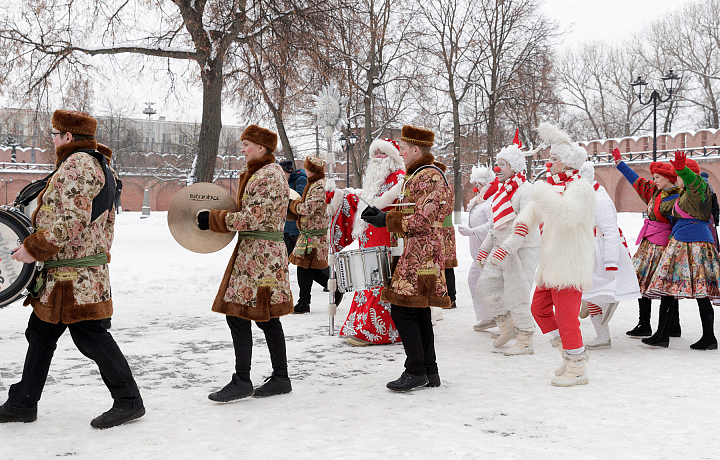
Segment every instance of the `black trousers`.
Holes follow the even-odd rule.
[[[53,324],[40,320],[33,311],[25,334],[29,344],[21,381],[12,385],[9,390],[9,400],[14,407],[34,408],[40,399],[48,374],[51,362],[59,339],[68,328],[72,339],[80,352],[97,363],[102,378],[114,401],[113,407],[124,409],[134,409],[142,406],[143,402],[127,361],[112,336],[101,324],[101,320],[91,320],[68,324]]]
[[[434,335],[431,318],[431,311],[429,307],[423,308],[412,308],[391,304],[391,316],[399,333],[406,355],[405,368],[407,373],[414,375],[437,374],[438,370],[434,345]]]
[[[296,245],[299,235],[293,235],[286,233],[284,233],[284,242],[286,246],[288,256],[292,253]]]
[[[226,318],[231,331],[235,354],[236,362],[235,366],[237,375],[244,380],[250,380],[250,372],[251,366],[253,341],[250,320],[227,315]],[[288,377],[286,349],[284,332],[279,318],[272,318],[266,322],[256,322],[256,324],[264,333],[270,355],[274,375]]]
[[[456,301],[456,288],[454,268],[445,268],[444,273],[445,271],[446,283],[447,289],[449,297],[452,303]]]
[[[298,266],[297,271],[298,284],[300,289],[298,303],[310,305],[311,301],[311,290],[313,282],[314,281],[321,285],[323,288],[327,288],[327,284],[329,277],[329,266],[323,269],[311,268],[306,269]]]

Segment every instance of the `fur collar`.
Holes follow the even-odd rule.
[[[240,176],[237,199],[238,206],[240,206],[247,183],[254,174],[263,167],[267,165],[275,162],[275,156],[271,153],[266,153],[259,159],[249,161],[247,165],[247,170]]]
[[[323,170],[318,174],[312,175],[311,177],[309,176],[307,180],[308,182],[303,192],[301,199],[302,202],[305,202],[306,196],[310,188],[311,184],[312,184],[320,180],[325,178],[325,174]]]
[[[433,165],[435,160],[435,159],[432,153],[427,153],[429,154],[424,154],[419,158],[411,163],[407,168],[407,175],[410,176],[417,171],[420,167],[428,165]]]
[[[76,141],[57,147],[55,151],[56,155],[56,166],[58,165],[66,158],[71,154],[79,150],[88,149],[97,149],[97,142],[94,140],[84,140],[80,141]]]

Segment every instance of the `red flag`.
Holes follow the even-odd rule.
[[[522,143],[519,138],[519,129],[516,129],[516,132],[513,141],[513,143],[517,145],[519,147],[517,148],[522,148]]]

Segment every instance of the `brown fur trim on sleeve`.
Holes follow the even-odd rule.
[[[209,216],[209,229],[216,233],[228,233],[232,232],[228,229],[226,222],[226,217],[229,213],[229,211],[223,210],[211,210]]]
[[[302,203],[303,203],[303,199],[295,199],[290,202],[288,210],[292,213],[296,215],[300,215],[297,211],[297,206]]]
[[[404,233],[402,224],[403,218],[403,213],[398,211],[389,211],[386,215],[386,226],[388,231],[392,233]]]
[[[47,241],[43,235],[43,232],[37,232],[24,239],[23,244],[26,250],[35,260],[43,262],[47,260],[58,253],[61,248],[53,245]]]

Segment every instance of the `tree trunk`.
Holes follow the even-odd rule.
[[[294,162],[294,157],[290,143],[287,134],[282,116],[279,111],[273,110],[273,114],[275,123],[278,130],[278,135],[280,139],[284,154],[284,157],[288,160]]]
[[[453,111],[453,133],[454,137],[453,148],[453,170],[454,176],[453,180],[454,192],[454,211],[458,212],[462,211],[463,207],[462,180],[460,169],[461,162],[460,155],[460,130],[459,101],[454,97],[452,97]],[[452,93],[454,96],[454,88]]]
[[[494,95],[491,96],[488,108],[487,137],[487,151],[488,161],[491,167],[494,163],[495,154],[494,150],[495,148],[494,144],[494,140],[496,124],[496,104]]]
[[[224,61],[218,57],[215,61],[208,61],[202,64],[201,75],[203,86],[203,109],[199,136],[196,166],[193,177],[193,182],[212,182],[214,174],[219,145],[219,141],[222,125],[221,117],[223,77],[222,69]]]

